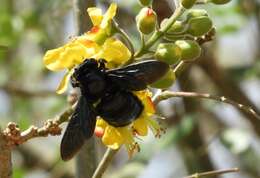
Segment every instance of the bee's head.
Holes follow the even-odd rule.
[[[71,77],[71,82],[73,87],[79,87],[79,85],[84,78],[90,73],[95,72],[101,72],[105,70],[107,70],[106,69],[105,65],[107,61],[105,59],[101,59],[97,60],[93,58],[88,58],[90,59],[85,59],[83,63],[78,66],[74,69],[74,72]]]

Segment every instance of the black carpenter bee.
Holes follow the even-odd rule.
[[[160,78],[169,70],[169,66],[166,63],[154,60],[149,60],[137,63],[120,68],[109,70],[106,69],[104,60],[87,59],[77,67],[71,77],[71,83],[73,87],[79,87],[81,91],[81,96],[79,99],[75,110],[71,117],[61,143],[61,158],[64,160],[69,160],[75,155],[84,143],[85,140],[90,138],[93,135],[96,123],[96,117],[99,116],[101,117],[112,126],[119,127],[125,126],[129,124],[137,118],[143,110],[142,102],[131,92],[134,91],[138,91],[146,89],[148,84],[151,84]]]

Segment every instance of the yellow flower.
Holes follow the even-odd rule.
[[[87,11],[90,17],[93,24],[93,28],[88,32],[87,33],[88,39],[94,41],[98,44],[101,45],[105,42],[106,38],[110,37],[112,34],[112,20],[116,13],[117,7],[118,6],[114,3],[112,3],[105,14],[103,15],[102,16],[102,11],[100,8],[92,7],[93,8],[88,8]]]
[[[110,38],[106,39],[105,43],[101,46],[90,40],[84,35],[83,35],[74,39],[65,45],[61,47],[47,51],[43,59],[45,65],[49,70],[56,71],[67,69],[68,71],[63,78],[58,88],[57,93],[62,93],[66,90],[69,79],[73,71],[72,69],[77,65],[81,63],[88,58],[93,58],[98,59],[102,58],[108,61],[107,67],[111,68],[121,65],[130,59],[131,54],[127,47],[120,41],[114,38]]]
[[[110,68],[118,67],[130,59],[131,54],[127,47],[120,41],[110,36],[112,35],[111,31],[112,27],[111,22],[116,13],[117,5],[112,3],[105,14],[103,16],[101,9],[94,7],[87,10],[94,26],[91,30],[80,36],[76,37],[63,46],[52,50],[48,50],[44,56],[43,60],[45,65],[49,70],[56,71],[67,69],[67,72],[64,76],[57,90],[57,93],[60,94],[66,91],[69,81],[70,77],[73,72],[73,68],[77,65],[81,63],[88,58],[93,58],[98,59],[102,58],[108,61],[107,67]]]
[[[151,93],[147,90],[135,92],[133,93],[142,101],[144,108],[144,109],[140,116],[132,123],[127,126],[123,127],[115,127],[108,124],[104,119],[100,118],[97,121],[95,132],[95,133],[98,137],[102,137],[102,142],[107,146],[113,149],[118,149],[121,145],[125,145],[129,155],[129,157],[131,157],[135,151],[139,151],[139,146],[135,140],[138,136],[145,136],[148,134],[148,130],[151,129],[157,137],[160,133],[161,129],[157,122],[153,119],[151,117],[155,112],[154,106],[151,100]]]

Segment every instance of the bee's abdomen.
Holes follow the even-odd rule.
[[[98,114],[106,121],[111,125],[118,127],[126,126],[139,117],[142,112],[144,107],[142,103],[133,93],[125,91],[118,91],[117,93],[111,94],[101,99],[100,103],[97,105],[96,109]]]

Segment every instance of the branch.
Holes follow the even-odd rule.
[[[183,178],[198,178],[208,176],[214,176],[224,174],[230,173],[239,172],[239,169],[237,168],[232,168],[230,169],[226,169],[222,170],[210,171],[201,173],[197,173]]]
[[[112,160],[114,156],[117,152],[120,149],[114,150],[110,148],[108,148],[105,153],[97,168],[94,173],[95,174],[91,177],[94,178],[101,178],[105,171],[108,167],[112,161]]]
[[[0,177],[3,178],[10,178],[12,174],[12,168],[11,155],[11,151],[7,146],[6,148],[6,143],[5,138],[2,132],[1,127],[0,129]]]
[[[4,90],[8,93],[9,93],[22,97],[43,97],[54,96],[56,95],[55,92],[48,90],[32,91],[30,91],[30,90],[19,87],[18,87],[11,85],[7,85],[9,84],[2,86],[0,88]]]
[[[178,92],[164,91],[155,98],[154,103],[155,105],[159,103],[160,101],[170,99],[168,98],[177,97],[195,98],[200,98],[213,100],[229,104],[252,115],[259,120],[260,120],[260,115],[257,114],[251,107],[240,104],[232,100],[225,98],[227,97],[221,96],[221,97],[208,94],[197,93],[193,92]]]
[[[10,149],[27,141],[33,138],[40,137],[46,137],[49,135],[55,136],[61,134],[61,130],[60,125],[64,122],[66,122],[73,112],[75,108],[76,104],[66,110],[58,116],[56,118],[47,120],[42,127],[31,126],[26,130],[22,132],[20,130],[17,124],[12,122],[8,123],[7,127],[2,133],[5,138],[6,144],[6,146]]]

